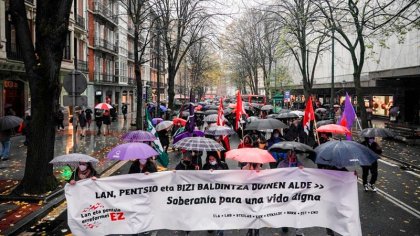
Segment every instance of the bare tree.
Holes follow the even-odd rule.
[[[141,66],[148,62],[151,58],[147,54],[150,44],[154,38],[155,34],[153,32],[155,25],[157,17],[153,12],[152,5],[149,0],[121,0],[121,5],[125,8],[129,21],[132,22],[134,31],[134,54],[135,78],[137,89],[137,94],[136,129],[143,129],[144,122],[143,119],[143,112],[144,108],[143,101],[143,86],[141,70]]]
[[[61,91],[61,87],[59,77],[65,44],[68,33],[69,19],[72,2],[71,0],[51,0],[37,1],[36,8],[36,20],[35,47],[31,36],[31,32],[28,23],[27,14],[24,0],[10,0],[9,13],[11,16],[16,32],[19,45],[22,49],[27,79],[29,83],[30,90],[32,118],[30,127],[28,148],[24,176],[21,183],[15,190],[16,194],[25,193],[35,194],[44,193],[55,189],[58,183],[53,174],[53,168],[49,163],[54,157],[55,132],[54,119],[59,106],[59,96]]]
[[[163,42],[165,46],[168,66],[168,105],[172,110],[174,103],[174,99],[175,93],[174,89],[175,85],[175,76],[190,47],[205,37],[207,36],[202,33],[205,28],[209,26],[209,21],[212,16],[206,9],[206,4],[208,4],[209,0],[155,0],[155,11],[160,19],[162,30]]]
[[[333,2],[325,0],[310,0],[316,4],[327,21],[325,27],[331,31],[335,32],[334,37],[339,43],[343,47],[350,53],[353,64],[353,78],[362,121],[362,127],[367,129],[368,125],[361,84],[361,75],[365,60],[366,48],[366,41],[379,34],[383,37],[391,32],[398,34],[405,28],[412,24],[418,24],[419,18],[419,4],[417,0],[399,0],[377,1],[368,0],[364,1],[342,0]]]
[[[258,70],[261,64],[260,61],[259,42],[259,38],[262,34],[261,30],[259,30],[258,25],[259,12],[252,11],[248,11],[243,17],[234,22],[228,27],[224,37],[225,37],[223,45],[226,51],[230,56],[230,60],[233,64],[233,68],[239,73],[236,74],[241,76],[242,82],[248,85],[252,94],[258,94]]]
[[[325,45],[328,38],[325,34],[318,32],[326,29],[319,24],[321,14],[315,5],[309,0],[286,0],[284,1],[276,1],[276,3],[268,7],[264,8],[264,10],[277,17],[271,18],[278,22],[278,27],[282,28],[280,44],[285,45],[289,52],[295,60],[301,73],[305,97],[310,96],[314,80],[316,67],[320,56],[327,48]]]

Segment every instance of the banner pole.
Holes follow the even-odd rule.
[[[315,132],[314,132],[318,145],[320,145],[320,142],[318,133],[317,128],[316,122],[314,119],[314,122]]]

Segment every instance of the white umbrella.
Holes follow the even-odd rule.
[[[55,166],[64,166],[68,165],[73,166],[77,166],[79,162],[89,162],[93,164],[99,163],[98,162],[98,160],[88,155],[79,153],[70,153],[72,154],[68,154],[55,157],[54,159],[49,162],[49,163],[54,165]]]

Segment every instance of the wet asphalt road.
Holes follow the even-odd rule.
[[[381,191],[377,193],[369,192],[364,192],[360,183],[359,186],[359,205],[362,228],[363,235],[420,235],[420,206],[419,202],[420,198],[419,193],[420,191],[419,180],[420,175],[402,170],[397,164],[389,160],[384,159],[379,162],[379,177],[377,182],[377,186]],[[33,226],[21,235],[32,235],[45,233],[48,235],[66,235],[70,233],[66,221],[67,221],[66,212],[63,213],[57,217]],[[105,155],[108,149],[109,143],[114,142],[111,137],[93,137],[80,142],[80,146],[86,147],[87,151],[93,150],[97,152],[101,155]],[[411,161],[415,161],[420,155],[416,150],[410,147],[406,151],[395,145],[394,149],[400,149],[404,157]],[[284,233],[278,228],[262,229],[259,235],[295,235],[292,229],[288,233]],[[326,235],[324,228],[307,228],[302,230],[307,235]],[[186,235],[181,231],[174,231],[160,230],[151,234],[156,235],[163,236],[170,235]],[[170,154],[170,169],[174,168],[179,161],[179,156],[172,152]],[[113,175],[127,174],[130,163],[127,163],[117,170]],[[225,235],[246,235],[246,230],[231,230],[225,231]],[[216,235],[205,231],[191,232],[191,236],[195,236]],[[309,159],[302,159],[306,168],[317,168]],[[237,137],[231,138],[231,147],[235,148],[239,141]],[[231,169],[239,168],[235,162],[228,160],[228,164]],[[123,132],[130,128],[127,124],[122,128],[121,127],[115,128]],[[357,168],[357,172],[361,175],[361,169]],[[109,165],[105,163],[103,168]],[[62,141],[64,144],[69,141]]]

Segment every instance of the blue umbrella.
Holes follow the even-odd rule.
[[[316,155],[317,154],[315,163],[325,165],[334,166],[338,168],[342,168],[348,166],[353,166],[356,164],[363,166],[368,166],[378,159],[378,155],[367,147],[354,141],[342,140],[338,141],[334,139],[333,141],[329,141],[315,148]]]
[[[166,107],[162,105],[160,105],[160,109],[162,112],[166,112],[168,110],[167,107]]]

